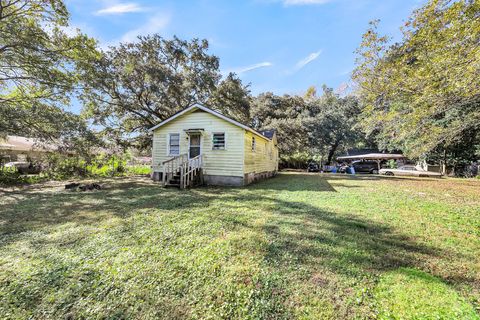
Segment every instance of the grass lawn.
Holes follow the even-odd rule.
[[[385,319],[480,319],[480,180],[429,179],[284,173],[272,179],[244,188],[201,188],[184,191],[165,189],[145,179],[104,180],[107,189],[95,192],[67,192],[59,185],[35,186],[24,190],[0,189],[0,317],[8,319],[96,319],[209,318],[274,319],[285,318],[318,319],[374,318]]]

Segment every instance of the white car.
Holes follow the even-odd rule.
[[[406,176],[427,177],[440,177],[443,175],[437,172],[427,171],[426,171],[418,167],[412,166],[403,166],[396,169],[380,169],[379,174],[383,175],[394,176]]]

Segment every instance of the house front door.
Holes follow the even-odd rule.
[[[189,157],[190,159],[195,157],[201,154],[201,135],[196,133],[191,133],[189,136]]]

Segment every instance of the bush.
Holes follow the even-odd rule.
[[[16,185],[31,184],[41,182],[49,179],[44,175],[24,175],[18,172],[17,168],[0,168],[0,185],[7,186]]]
[[[38,175],[23,175],[14,168],[4,168],[4,171],[0,170],[0,184],[5,185],[28,184],[35,183],[47,180],[63,180],[78,177],[89,177],[93,178],[138,175],[149,175],[151,171],[150,165],[137,165],[127,166],[128,155],[99,155],[90,159],[86,158],[74,157],[57,154],[51,154],[45,161],[45,167],[43,172]]]
[[[127,171],[125,170],[127,160],[125,157],[115,156],[100,156],[95,158],[90,165],[86,166],[87,175],[92,176],[96,176],[103,177],[123,175]]]
[[[387,161],[387,167],[391,169],[396,169],[397,167],[397,161],[392,159],[391,159]]]

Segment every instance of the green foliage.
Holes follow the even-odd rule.
[[[476,313],[473,307],[453,289],[439,279],[419,270],[404,268],[399,269],[388,273],[382,276],[378,285],[374,290],[374,294],[379,311],[379,315],[378,319],[432,319],[459,320],[463,319],[475,320],[479,320],[480,316]]]
[[[294,152],[296,153],[282,155],[280,159],[280,168],[284,168],[305,169],[307,165],[310,160],[314,160],[319,162],[322,160],[307,152]]]
[[[50,154],[46,160],[46,165],[43,171],[37,175],[23,175],[17,172],[16,168],[6,168],[0,169],[0,185],[16,185],[31,184],[51,180],[64,180],[74,178],[103,178],[112,177],[141,175],[148,176],[151,172],[150,166],[146,165],[128,165],[129,155],[125,154],[121,155],[111,155],[101,154],[88,159],[76,156],[72,156],[57,154]]]
[[[208,54],[208,42],[204,40],[185,41],[175,37],[171,40],[167,40],[156,34],[155,35],[139,36],[137,42],[127,43],[122,43],[116,47],[111,47],[98,58],[92,59],[90,66],[82,76],[85,88],[81,96],[85,104],[84,114],[93,119],[96,123],[106,127],[106,131],[120,139],[130,137],[133,132],[138,139],[143,139],[137,134],[143,134],[151,127],[179,111],[196,103],[206,102],[220,80],[219,63],[218,58]]]
[[[126,167],[126,172],[131,175],[142,175],[147,176],[151,174],[151,166],[145,165],[130,165]]]
[[[303,124],[306,128],[308,133],[309,148],[313,149],[325,159],[326,164],[330,164],[338,151],[345,151],[351,147],[357,146],[361,143],[366,142],[364,138],[364,134],[355,127],[359,119],[360,109],[358,99],[353,96],[340,97],[333,92],[333,89],[323,86],[323,95],[319,97],[311,96],[308,103],[309,114],[304,118]]]
[[[397,167],[397,161],[392,159],[391,159],[387,161],[387,167],[392,169],[396,169]]]
[[[261,94],[255,98],[251,111],[251,126],[256,129],[273,129],[277,130],[278,146],[280,156],[285,164],[287,159],[295,154],[299,154],[305,152],[310,153],[311,150],[308,149],[308,140],[306,128],[303,124],[303,118],[307,111],[305,103],[302,97],[285,95],[283,96],[277,96],[272,93],[269,92]]]
[[[25,175],[21,174],[14,168],[0,168],[0,186],[5,186],[24,185],[38,183],[47,180],[47,178],[44,174],[38,175]]]
[[[0,134],[11,134],[31,136],[48,140],[59,139],[68,136],[81,136],[87,131],[85,121],[77,115],[64,111],[64,107],[68,105],[70,97],[78,82],[77,69],[83,64],[82,59],[96,54],[95,41],[80,33],[69,37],[65,31],[68,26],[68,13],[62,0],[30,0],[26,1],[7,0],[0,3],[0,65],[1,69],[0,84]]]
[[[478,41],[480,34],[480,25],[478,21],[480,10],[480,1],[431,0],[413,13],[402,30],[403,38],[397,43],[389,45],[389,39],[378,34],[376,30],[378,21],[373,22],[363,37],[362,43],[358,51],[357,67],[352,76],[359,86],[359,92],[363,105],[363,127],[367,133],[375,136],[382,147],[403,150],[405,154],[411,157],[420,157],[440,149],[451,159],[455,158],[455,150],[474,137],[474,145],[478,146],[480,127],[480,59]],[[470,152],[465,159],[471,161],[474,156],[474,152]]]
[[[239,78],[231,72],[225,79],[221,81],[208,100],[208,105],[217,111],[241,123],[246,124],[250,123],[250,111],[253,99],[250,93],[249,86],[244,86]]]
[[[313,87],[308,90],[305,98],[298,96],[276,96],[271,93],[265,93],[258,96],[254,101],[251,111],[252,120],[251,125],[258,129],[276,129],[281,160],[284,166],[299,167],[304,167],[309,159],[316,158],[330,164],[335,154],[340,151],[344,151],[350,147],[357,146],[361,144],[369,145],[362,132],[355,128],[360,112],[358,101],[354,96],[340,97],[324,85],[322,96],[317,97]]]

